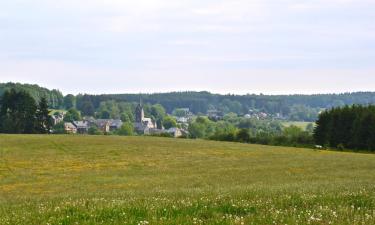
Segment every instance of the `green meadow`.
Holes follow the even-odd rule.
[[[259,224],[375,224],[375,155],[369,154],[338,152],[220,142],[149,137],[20,135],[0,135],[0,224],[50,225],[87,224]]]

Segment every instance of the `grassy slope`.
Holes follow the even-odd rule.
[[[0,224],[147,224],[189,224],[285,224],[375,224],[375,155],[317,151],[302,149],[216,142],[144,137],[84,136],[34,136],[0,135]]]

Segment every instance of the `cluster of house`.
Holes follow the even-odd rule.
[[[120,129],[123,124],[124,123],[120,120],[106,119],[96,119],[89,117],[91,118],[85,118],[85,119],[81,121],[65,122],[64,124],[64,128],[66,133],[74,134],[78,133],[79,134],[87,134],[89,130],[90,127],[94,126],[96,127],[104,133],[108,133]]]
[[[271,114],[264,112],[251,109],[250,109],[248,113],[244,115],[244,117],[249,119],[251,118],[259,120],[271,119],[276,120],[286,120],[287,118],[280,113]]]
[[[267,114],[267,113],[254,110],[250,109],[248,113],[249,114],[245,114],[244,117],[249,119],[252,118],[260,120],[267,119],[270,115]]]
[[[208,118],[215,121],[222,120],[224,116],[224,113],[221,111],[214,109],[210,109],[212,110],[208,110],[207,113]]]
[[[64,129],[66,133],[73,134],[87,134],[90,128],[94,126],[98,128],[101,132],[105,133],[114,132],[122,127],[123,123],[120,119],[96,119],[92,117],[85,117],[80,121],[64,122]],[[145,117],[143,107],[141,103],[136,107],[135,118],[134,129],[136,133],[146,135],[155,135],[168,134],[174,137],[180,137],[188,134],[186,130],[175,127],[169,129],[159,128],[154,120]],[[64,120],[64,113],[59,113],[61,114],[53,115],[52,117],[54,124],[58,124]]]

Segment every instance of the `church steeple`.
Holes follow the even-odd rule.
[[[140,96],[140,100],[138,106],[136,108],[135,117],[137,118],[135,118],[137,123],[142,123],[144,119],[144,112],[142,104],[142,99]]]

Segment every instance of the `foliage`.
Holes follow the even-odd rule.
[[[187,113],[185,109],[179,108],[177,108],[173,110],[172,115],[178,117],[186,117],[187,115]]]
[[[16,89],[12,89],[4,93],[0,103],[0,132],[5,133],[49,133],[51,129],[52,123],[52,119],[49,114],[50,112],[48,109],[48,104],[46,99],[42,97],[38,105],[36,103],[33,97],[25,91],[17,91]]]
[[[348,106],[336,108],[321,113],[316,123],[317,125],[314,132],[314,138],[317,144],[329,147],[342,149],[347,148],[351,149],[375,151],[375,106],[366,106],[354,105],[350,107]]]
[[[191,123],[190,124],[188,130],[189,130],[189,134],[191,138],[207,138],[214,134],[215,131],[214,128],[215,123],[211,121],[206,117],[203,117],[199,116]]]
[[[29,134],[37,132],[36,121],[37,106],[35,100],[31,96],[31,95],[24,91],[18,91],[15,89],[11,89],[10,91],[6,91],[2,97],[0,115],[0,132],[5,133],[27,133]]]
[[[197,117],[189,126],[190,138],[200,138],[220,141],[224,141],[248,143],[253,143],[267,145],[269,145],[303,147],[314,147],[314,141],[311,132],[302,130],[301,128],[293,125],[283,128],[282,124],[279,122],[267,120],[247,119],[240,117],[233,113],[231,113],[224,116],[224,121],[220,121],[216,122],[208,120],[206,117]]]
[[[65,96],[63,102],[64,100],[64,108],[66,109],[75,108],[76,104],[75,96],[71,94],[69,94]]]
[[[164,119],[166,116],[167,115],[165,110],[164,107],[160,104],[156,104],[151,106],[150,111],[151,118],[155,120],[157,124],[158,129],[161,129],[164,121]]]
[[[52,126],[52,119],[50,115],[49,116],[50,112],[48,108],[48,104],[45,98],[41,98],[41,100],[39,103],[39,105],[36,112],[36,132],[39,133],[43,134],[50,133]]]
[[[0,83],[0,98],[6,91],[10,91],[12,89],[16,90],[18,92],[24,91],[26,92],[33,97],[33,98],[37,103],[43,98],[47,99],[47,104],[51,107],[49,108],[58,109],[63,108],[64,103],[64,99],[62,94],[60,91],[56,90],[49,90],[45,88],[43,88],[37,85],[26,84],[14,83]]]
[[[56,134],[63,134],[67,133],[65,131],[64,123],[66,122],[61,121],[63,122],[58,123],[55,125],[54,125],[52,129],[53,129],[53,133]]]
[[[319,112],[319,108],[312,108],[308,106],[302,105],[293,105],[290,109],[289,118],[290,120],[295,121],[314,121],[317,119]]]
[[[64,121],[66,122],[70,122],[77,121],[81,120],[81,116],[79,111],[73,108],[69,109],[66,113],[64,117]]]
[[[165,129],[169,129],[173,127],[177,127],[177,124],[176,119],[170,116],[165,116],[167,117],[164,117],[163,125]]]
[[[226,95],[212,94],[208,92],[174,92],[170,93],[144,94],[126,94],[104,95],[81,95],[77,96],[77,106],[81,101],[89,99],[93,104],[96,109],[99,108],[100,102],[111,100],[119,102],[138,102],[140,98],[146,103],[151,104],[159,104],[163,106],[168,113],[172,113],[175,109],[184,108],[189,108],[192,113],[197,114],[201,113],[205,114],[209,108],[222,110],[224,112],[234,112],[241,115],[248,113],[250,109],[255,109],[273,115],[279,114],[284,117],[290,120],[294,119],[296,120],[313,122],[317,117],[319,112],[323,109],[328,109],[346,104],[360,104],[365,105],[375,103],[375,94],[371,92],[363,92],[339,94],[301,95],[254,95]]]
[[[222,121],[218,121],[220,122],[215,123],[215,133],[208,138],[212,140],[225,141],[235,141],[236,137],[237,128],[232,124],[228,122]]]
[[[99,118],[102,119],[110,119],[111,117],[111,115],[109,111],[105,110],[104,110],[100,112],[100,114]]]
[[[104,133],[94,124],[93,124],[89,127],[88,132],[88,134],[91,135],[101,135]]]
[[[134,135],[134,130],[133,123],[129,122],[125,122],[121,127],[116,133],[119,135],[124,136],[130,136]]]
[[[34,85],[14,83],[7,83],[5,84],[0,84],[0,96],[7,90],[14,89],[27,91],[38,103],[43,96],[46,99],[50,108],[57,109],[65,108],[68,109],[76,107],[81,112],[83,116],[95,116],[95,112],[101,113],[103,102],[109,102],[113,108],[107,106],[107,111],[111,114],[110,118],[114,119],[118,119],[122,117],[132,119],[131,110],[121,108],[121,104],[126,104],[133,105],[141,98],[145,104],[153,105],[157,104],[163,107],[165,112],[171,113],[176,109],[189,108],[192,113],[197,114],[205,114],[208,109],[216,109],[224,113],[232,112],[242,116],[250,111],[248,110],[254,110],[285,119],[311,122],[315,121],[322,110],[345,105],[350,105],[355,104],[366,105],[375,103],[375,93],[369,92],[363,92],[339,94],[301,95],[257,95],[253,94],[243,95],[226,95],[212,94],[208,92],[180,92],[149,94],[141,94],[87,95],[80,94],[76,96],[69,94],[64,97],[58,90],[50,90]],[[163,112],[151,108],[145,107],[149,116],[156,120],[160,128],[164,119],[160,116]],[[184,112],[178,110],[174,112],[181,116]],[[126,116],[122,116],[125,111]]]
[[[250,134],[248,129],[242,128],[243,129],[239,129],[236,135],[236,141],[245,143],[249,143],[250,141]]]
[[[94,116],[95,114],[95,109],[93,105],[90,101],[84,101],[83,103],[82,101],[81,107],[81,111],[84,116]]]

